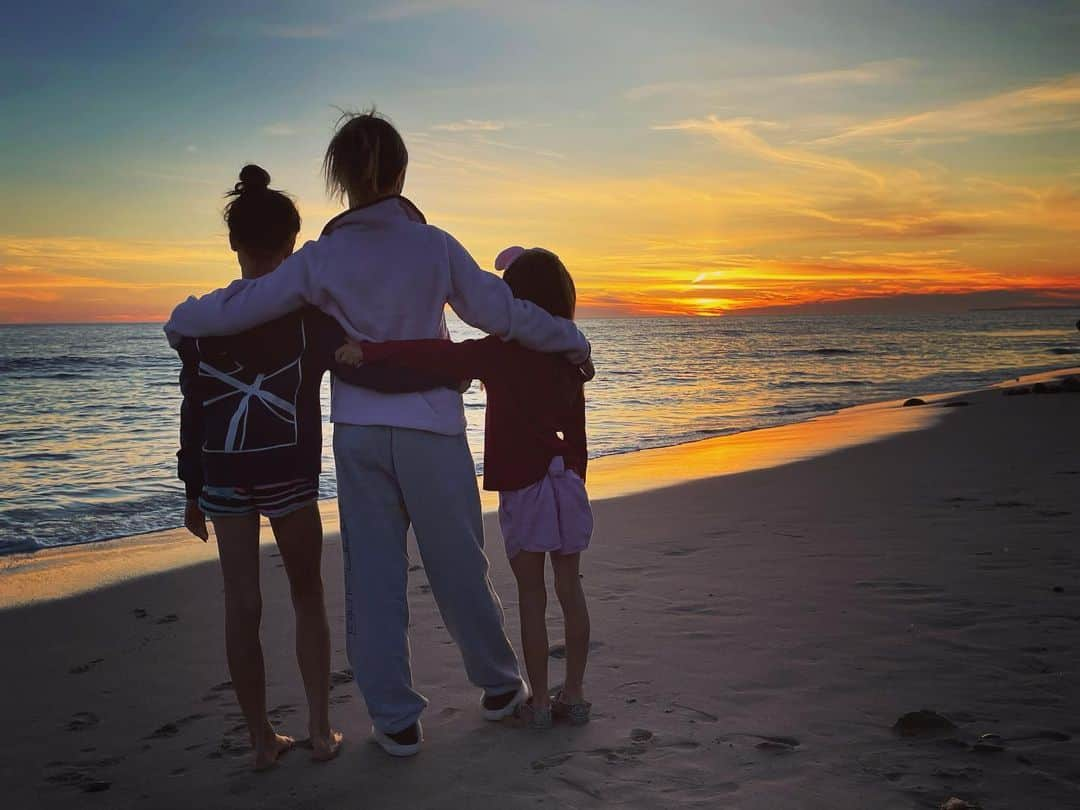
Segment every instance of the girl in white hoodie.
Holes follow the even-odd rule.
[[[504,632],[501,606],[488,578],[479,498],[460,394],[447,389],[407,394],[385,394],[334,381],[331,408],[345,567],[348,654],[373,722],[374,739],[391,755],[410,756],[418,751],[423,736],[419,718],[428,701],[413,688],[409,656],[406,533],[412,524],[430,585],[449,632],[460,648],[469,679],[483,690],[482,715],[494,721],[510,715],[528,697],[514,653]],[[318,240],[306,244],[271,273],[179,304],[166,328],[170,338],[238,333],[310,303],[337,319],[353,342],[449,338],[443,310],[448,303],[464,321],[489,333],[539,351],[566,353],[574,363],[588,361],[589,344],[571,321],[555,317],[530,302],[515,298],[501,278],[482,270],[454,237],[427,223],[420,211],[402,195],[408,159],[405,143],[391,124],[374,112],[344,116],[326,152],[324,167],[329,190],[349,201],[350,208],[327,224]]]

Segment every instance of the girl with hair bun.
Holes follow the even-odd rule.
[[[309,706],[309,735],[313,758],[322,762],[336,757],[343,735],[331,727],[328,714],[330,641],[321,576],[322,527],[317,502],[322,449],[321,380],[345,334],[334,319],[309,306],[228,338],[185,338],[177,347],[183,363],[180,380],[183,396],[177,472],[186,489],[185,526],[205,542],[208,538],[206,515],[213,521],[224,582],[226,651],[233,686],[249,729],[256,771],[270,768],[294,743],[293,738],[276,732],[267,714],[265,674],[259,630],[261,616],[259,531],[261,515],[269,519],[289,581],[296,618],[296,651]],[[228,198],[224,216],[243,279],[264,277],[292,253],[302,220],[290,197],[269,187],[270,175],[258,165],[246,165]],[[427,390],[448,382],[439,376],[375,368],[359,376],[345,367],[335,372],[356,385],[387,393]]]

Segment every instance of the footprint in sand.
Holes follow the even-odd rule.
[[[602,800],[603,796],[599,791],[589,787],[575,780],[560,776],[554,777],[564,784],[573,789],[595,800]]]
[[[110,789],[112,782],[99,778],[99,770],[112,767],[123,761],[124,757],[120,756],[115,756],[95,761],[74,761],[70,762],[58,761],[49,762],[45,767],[47,771],[54,771],[44,777],[44,781],[51,786],[79,788],[82,792],[102,792]]]
[[[161,726],[143,739],[163,739],[173,737],[177,735],[187,726],[199,720],[205,719],[208,716],[204,714],[192,714]]]
[[[719,718],[717,715],[686,705],[679,703],[673,702],[670,707],[680,709],[694,713],[697,717],[712,722],[718,722]]]
[[[702,744],[694,740],[684,739],[676,739],[667,741],[659,741],[656,745],[660,748],[680,750],[686,751],[699,749]]]
[[[766,736],[758,735],[761,741],[754,746],[759,750],[775,753],[790,753],[796,751],[800,746],[800,741],[795,738],[786,736]]]
[[[352,669],[348,668],[331,672],[330,681],[331,689],[337,686],[348,684],[354,681],[354,674]]]
[[[96,779],[84,769],[78,768],[69,768],[45,777],[44,781],[52,785],[67,787],[78,787],[89,792],[98,792],[88,786],[96,784],[109,784]]]
[[[535,770],[541,771],[556,767],[563,764],[572,758],[573,753],[560,753],[547,756],[533,761],[530,766]]]
[[[231,680],[227,680],[216,685],[208,689],[206,694],[202,698],[202,702],[208,702],[224,700],[231,696],[227,693],[232,693],[233,687]]]
[[[698,553],[704,550],[704,547],[683,547],[681,548],[674,548],[666,550],[660,552],[662,556],[673,557],[678,558],[690,556]]]
[[[149,615],[146,609],[140,608],[136,608],[132,610],[133,616],[137,619],[141,619],[145,618]]]
[[[156,624],[160,625],[173,623],[179,621],[179,616],[176,614],[169,614],[157,620]]]
[[[84,664],[72,667],[68,670],[69,674],[85,674],[99,664],[104,662],[104,658],[97,658]]]
[[[268,711],[267,715],[271,720],[280,721],[286,717],[296,713],[296,706],[292,704],[282,704]]]
[[[554,659],[561,660],[566,658],[566,645],[562,641],[553,645],[549,649],[549,657]],[[589,645],[590,653],[604,646],[603,642],[593,641]]]
[[[66,730],[72,732],[83,731],[97,726],[100,722],[100,718],[95,714],[91,712],[78,712],[73,715],[71,720],[66,724]]]

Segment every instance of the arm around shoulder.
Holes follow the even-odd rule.
[[[197,298],[191,297],[175,308],[165,330],[173,344],[176,335],[197,337],[236,334],[281,316],[306,304],[320,304],[324,291],[317,265],[318,242],[308,242],[269,274],[256,279],[243,279],[235,281],[227,287]]]
[[[543,352],[567,354],[571,362],[580,363],[586,361],[591,353],[588,341],[572,321],[556,317],[531,302],[515,298],[510,289],[499,276],[481,269],[466,250],[450,234],[445,234],[451,279],[450,305],[465,322],[492,335],[508,340],[515,340],[528,348]]]

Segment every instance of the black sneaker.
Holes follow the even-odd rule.
[[[398,732],[392,733],[385,733],[372,726],[372,737],[389,755],[397,757],[407,757],[412,756],[419,752],[423,737],[422,727],[419,720],[412,725]]]

